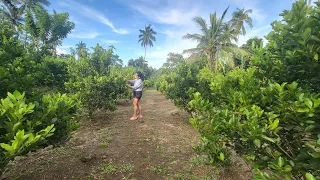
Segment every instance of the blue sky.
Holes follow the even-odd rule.
[[[230,6],[227,16],[228,21],[231,17],[232,13],[238,8],[252,9],[253,13],[250,15],[253,20],[253,29],[247,28],[247,36],[240,36],[239,45],[243,44],[251,37],[257,36],[262,37],[271,31],[270,23],[276,20],[280,20],[279,14],[285,9],[290,9],[293,0],[222,0],[137,0],[80,0],[76,1],[70,0],[61,0],[59,1],[51,1],[51,5],[48,7],[50,11],[54,9],[58,12],[68,12],[70,16],[70,20],[75,23],[75,28],[63,42],[62,46],[58,47],[58,52],[63,53],[69,52],[69,47],[74,47],[78,42],[82,41],[86,43],[88,47],[93,47],[98,43],[106,48],[110,45],[114,45],[116,49],[115,53],[119,55],[126,66],[128,59],[134,59],[144,55],[144,49],[138,42],[139,29],[144,29],[146,25],[150,24],[157,33],[153,48],[147,48],[147,52],[146,59],[151,66],[155,68],[160,68],[165,61],[169,52],[181,53],[185,49],[196,47],[196,43],[189,40],[183,40],[182,36],[188,33],[198,33],[197,26],[193,23],[192,18],[196,16],[200,16],[208,20],[210,13],[218,12],[219,17],[225,9]]]

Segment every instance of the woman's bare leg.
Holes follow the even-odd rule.
[[[141,100],[138,100],[138,104],[139,114],[139,118],[140,118],[144,117],[142,115],[142,107],[140,101]]]
[[[133,117],[137,117],[137,114],[136,113],[138,109],[138,99],[137,98],[133,98],[133,102],[134,108]]]

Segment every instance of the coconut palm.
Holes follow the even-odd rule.
[[[153,41],[156,41],[156,39],[154,35],[155,35],[158,33],[152,29],[150,23],[149,25],[145,27],[145,30],[141,30],[140,28],[139,32],[140,30],[139,41],[137,42],[141,42],[141,47],[142,45],[145,49],[144,61],[145,61],[146,53],[146,49],[148,45],[151,47],[153,47]]]
[[[182,37],[185,39],[189,39],[197,41],[198,43],[197,47],[185,50],[184,49],[184,53],[206,54],[208,61],[209,69],[212,70],[212,59],[216,60],[215,61],[215,71],[219,70],[218,69],[218,58],[224,58],[225,60],[232,59],[232,54],[242,52],[240,53],[244,53],[232,43],[237,40],[237,34],[235,30],[230,23],[225,23],[224,20],[226,14],[228,10],[228,7],[223,13],[221,17],[218,19],[216,13],[210,15],[210,25],[208,26],[205,20],[201,17],[196,17],[192,20],[199,26],[201,34],[188,34]]]
[[[14,2],[6,0],[1,0],[2,3],[0,11],[0,16],[1,16],[8,21],[13,25],[16,27],[18,27],[21,23],[23,21],[23,17],[24,9],[20,7],[16,7],[14,4]]]
[[[88,48],[87,48],[85,43],[81,41],[77,44],[76,45],[76,52],[79,58],[85,56],[87,54]]]
[[[252,10],[250,9],[246,10],[243,8],[241,9],[237,8],[237,12],[236,10],[232,15],[232,20],[230,22],[235,28],[239,34],[238,36],[238,38],[240,34],[243,35],[247,34],[246,33],[245,24],[249,25],[250,29],[251,28],[253,27],[252,23],[252,19],[249,17],[249,13],[252,13]]]
[[[1,3],[3,4],[1,10],[0,8],[0,12],[4,18],[8,20],[15,26],[19,26],[24,19],[23,20],[23,16],[24,14],[26,9],[28,9],[30,10],[38,4],[41,5],[46,5],[46,6],[50,5],[50,2],[47,0],[0,0]]]

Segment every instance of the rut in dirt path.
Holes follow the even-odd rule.
[[[237,158],[234,167],[229,169],[216,169],[209,165],[204,164],[204,156],[199,156],[193,151],[192,146],[197,145],[200,141],[200,137],[196,131],[188,122],[188,114],[181,111],[162,95],[158,91],[150,90],[143,94],[142,100],[143,118],[135,121],[128,120],[132,114],[132,104],[122,103],[115,112],[109,113],[96,113],[94,119],[90,120],[84,119],[81,122],[81,127],[72,134],[72,138],[61,147],[55,148],[47,148],[33,153],[29,153],[27,157],[19,157],[8,165],[7,172],[1,177],[7,179],[122,179],[152,180],[163,179],[250,179],[249,168]]]

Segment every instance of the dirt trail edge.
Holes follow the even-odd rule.
[[[50,147],[33,152],[23,157],[18,157],[7,166],[6,171],[0,179],[40,180],[83,179],[132,179],[140,180],[185,179],[207,180],[216,179],[228,179],[244,180],[251,179],[251,175],[250,168],[237,157],[233,158],[234,164],[229,168],[215,168],[204,163],[205,156],[199,156],[193,151],[192,146],[197,145],[200,141],[200,136],[192,126],[188,123],[188,114],[181,111],[162,95],[158,92],[154,90],[148,90],[143,96],[142,101],[143,113],[144,117],[135,121],[128,120],[132,114],[132,103],[124,103],[120,104],[115,112],[109,113],[97,112],[92,120],[83,119],[81,122],[81,127],[72,133],[72,137],[63,146],[55,148]]]

